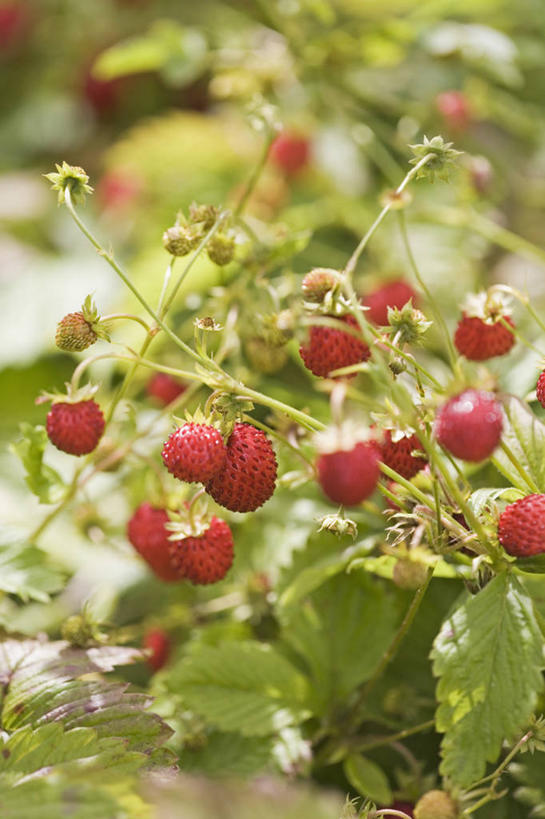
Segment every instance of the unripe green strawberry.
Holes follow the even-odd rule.
[[[394,566],[393,571],[393,581],[400,589],[415,590],[421,587],[427,579],[428,570],[425,564],[412,559],[399,559]]]
[[[220,266],[227,265],[233,259],[235,246],[234,238],[223,233],[216,233],[210,240],[207,246],[207,252],[211,261]]]
[[[58,322],[55,339],[56,344],[61,350],[68,351],[83,351],[96,342],[98,337],[92,326],[85,318],[83,312],[80,311],[67,314]]]
[[[458,819],[459,815],[457,806],[451,796],[444,791],[440,790],[432,790],[422,796],[415,806],[414,813],[415,819]]]
[[[190,205],[189,212],[189,218],[192,223],[201,223],[205,232],[209,231],[215,223],[219,214],[219,209],[212,205],[207,205],[205,204],[199,205],[195,202]]]
[[[318,304],[323,301],[327,293],[340,284],[341,280],[341,276],[337,271],[326,268],[315,268],[305,275],[302,281],[301,286],[304,299],[309,302]]]
[[[200,233],[193,228],[176,225],[167,229],[163,235],[163,244],[166,250],[174,256],[182,256],[186,255],[198,245],[201,238]]]
[[[276,372],[284,366],[288,358],[286,347],[269,344],[262,338],[256,336],[248,339],[245,343],[244,349],[248,359],[254,369],[265,374],[271,374]]]

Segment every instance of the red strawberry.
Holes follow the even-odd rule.
[[[473,389],[468,389],[452,398],[440,409],[435,422],[435,432],[438,442],[453,455],[466,461],[479,462],[490,456],[500,441],[503,424],[502,407],[493,394]]]
[[[67,453],[79,456],[92,452],[96,447],[102,435],[105,424],[103,413],[98,405],[93,399],[75,403],[59,402],[53,404],[47,416],[46,427],[47,435],[56,448]]]
[[[366,318],[377,325],[384,326],[388,324],[388,307],[401,309],[408,301],[412,299],[413,306],[416,306],[417,298],[417,294],[409,284],[403,280],[399,279],[388,283],[364,297],[362,301],[363,305],[369,308],[366,312]]]
[[[163,629],[159,628],[151,628],[145,634],[143,640],[143,647],[151,650],[151,654],[146,661],[153,671],[158,671],[165,665],[169,657],[171,647],[169,637]]]
[[[464,93],[454,90],[450,90],[438,94],[436,98],[436,105],[439,112],[443,117],[447,125],[454,131],[464,131],[470,123],[471,119],[471,113],[467,98]]]
[[[545,494],[532,494],[506,506],[499,519],[498,536],[501,544],[509,554],[518,557],[527,557],[545,552]]]
[[[515,342],[515,336],[499,321],[490,324],[475,316],[468,316],[464,314],[458,323],[454,338],[456,348],[460,354],[473,361],[483,361],[496,356],[500,356],[509,352]],[[514,324],[511,318],[506,315],[502,318],[514,328]]]
[[[384,439],[381,445],[381,461],[407,479],[411,478],[427,465],[427,460],[420,457],[416,457],[411,454],[413,450],[421,450],[421,445],[416,435],[405,435],[396,441],[392,440],[391,430],[386,430]]]
[[[359,442],[350,450],[343,450],[321,454],[317,461],[318,481],[325,495],[333,502],[349,506],[358,504],[371,495],[376,487],[380,473],[379,465],[380,455],[380,450],[375,442]]]
[[[213,516],[209,527],[202,535],[187,537],[177,541],[171,541],[169,545],[171,563],[182,577],[189,579],[194,584],[204,585],[222,580],[232,565],[233,559],[233,539],[231,531],[226,522]]]
[[[321,377],[328,377],[330,372],[340,368],[366,361],[370,356],[370,351],[367,345],[353,335],[340,330],[325,326],[314,325],[310,327],[308,343],[301,346],[299,351],[305,365],[314,375]],[[359,328],[356,319],[351,315],[347,315],[340,318],[341,321],[354,328]]]
[[[227,443],[227,454],[223,466],[206,486],[206,490],[217,503],[232,511],[242,512],[255,511],[273,495],[277,472],[277,462],[272,446],[264,432],[247,423],[236,423]]]
[[[307,138],[294,132],[285,132],[276,137],[271,146],[270,155],[275,164],[289,175],[293,175],[300,171],[308,162],[310,158],[310,144]]]
[[[545,408],[545,369],[540,375],[538,379],[536,389],[536,393],[537,399],[541,405]]]
[[[147,384],[146,389],[148,396],[155,399],[165,406],[169,404],[177,398],[186,390],[186,386],[175,379],[167,373],[156,372],[152,377]]]
[[[181,481],[190,482],[207,482],[220,470],[225,460],[227,451],[221,434],[214,426],[190,422],[184,424],[173,432],[165,442],[162,452],[163,461],[169,472]]]
[[[29,9],[27,5],[19,0],[9,2],[0,2],[0,49],[4,50],[18,44],[23,38],[30,20]]]
[[[166,509],[155,507],[146,502],[140,505],[133,514],[127,525],[128,539],[136,550],[148,564],[155,574],[162,580],[168,582],[178,581],[182,577],[176,568],[171,563],[169,553],[170,542],[168,539],[169,533],[165,526],[169,519]]]
[[[113,211],[124,209],[135,201],[142,189],[142,182],[132,173],[113,170],[106,172],[102,177],[97,187],[97,195],[102,207],[111,209]]]

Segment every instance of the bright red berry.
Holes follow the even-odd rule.
[[[490,456],[500,441],[503,424],[502,406],[493,395],[484,391],[469,389],[451,398],[440,410],[435,421],[435,432],[438,442],[453,455],[466,461],[479,462]]]
[[[178,381],[167,373],[156,372],[146,385],[146,391],[149,397],[155,399],[165,406],[169,404],[177,398],[186,390],[186,386]]]
[[[506,506],[499,519],[498,536],[501,544],[509,554],[518,557],[527,557],[545,552],[545,494],[532,494]]]
[[[64,452],[78,456],[90,453],[95,449],[103,433],[105,422],[103,414],[99,406],[93,399],[73,403],[59,402],[53,404],[47,416],[46,427],[47,435],[56,448]]]
[[[537,399],[541,405],[545,408],[545,369],[540,375],[537,382],[536,389],[536,393]]]
[[[214,427],[210,425],[190,422],[184,424],[173,432],[165,442],[162,452],[163,461],[169,472],[181,481],[190,482],[206,482],[212,479],[221,468],[225,460],[227,452],[221,433]]]
[[[225,577],[233,562],[233,539],[231,531],[226,522],[213,516],[209,527],[202,535],[186,537],[177,541],[171,541],[169,545],[171,563],[180,575],[195,584],[204,585],[220,581]]]
[[[413,306],[416,306],[417,300],[417,294],[409,284],[403,280],[399,279],[388,283],[369,294],[361,300],[363,305],[369,308],[366,312],[366,318],[375,324],[380,326],[384,326],[388,324],[388,307],[401,309],[411,298]]]
[[[308,342],[300,347],[299,351],[305,365],[314,375],[321,377],[328,377],[329,373],[337,369],[359,363],[368,359],[370,355],[369,347],[362,341],[352,334],[326,326],[312,325],[309,330]],[[351,315],[345,315],[340,320],[355,329],[359,328],[356,319]]]
[[[317,459],[318,481],[325,494],[332,502],[349,506],[358,504],[371,495],[375,489],[380,475],[379,463],[380,457],[380,449],[374,441],[359,442],[350,450],[343,450],[321,454]]]
[[[463,315],[458,323],[454,338],[456,348],[460,354],[473,361],[483,361],[493,357],[504,355],[510,351],[515,342],[515,335],[499,321],[490,324],[478,317]],[[506,315],[502,317],[511,327],[515,326],[511,318]]]
[[[465,130],[470,123],[471,119],[471,112],[467,98],[464,93],[456,90],[450,90],[438,94],[436,98],[436,103],[437,109],[442,116],[446,123],[452,130],[459,131]]]
[[[177,569],[171,564],[169,552],[170,543],[168,539],[169,533],[165,526],[169,519],[166,509],[155,507],[146,502],[140,505],[133,514],[127,525],[128,539],[135,549],[148,564],[155,574],[162,580],[168,582],[178,581],[182,577]]]
[[[277,475],[277,463],[273,448],[264,432],[247,423],[236,423],[227,443],[227,455],[221,468],[207,485],[206,490],[217,503],[232,511],[243,512],[254,511],[265,503],[273,494]]]
[[[416,457],[411,454],[413,450],[421,450],[421,445],[416,435],[405,435],[398,440],[393,441],[391,432],[388,428],[385,433],[383,441],[381,445],[381,461],[407,479],[411,479],[415,475],[427,465],[427,460],[420,457]]]
[[[145,634],[143,640],[143,647],[151,650],[151,654],[146,661],[153,671],[158,671],[165,665],[169,657],[171,647],[169,637],[163,629],[159,628],[151,628]]]
[[[304,168],[310,158],[310,144],[307,138],[294,132],[285,132],[276,137],[271,146],[270,155],[275,164],[290,175],[295,174]]]
[[[98,337],[92,326],[86,319],[82,311],[68,313],[60,320],[57,326],[55,340],[57,347],[66,351],[83,351],[96,342]]]

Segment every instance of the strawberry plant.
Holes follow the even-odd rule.
[[[84,87],[103,118],[123,89],[120,79],[147,69],[176,87],[210,71],[210,93],[235,104],[205,116],[176,112],[139,125],[106,152],[106,179],[124,179],[132,201],[93,208],[94,177],[66,160],[44,175],[56,195],[65,243],[91,256],[104,279],[84,281],[85,297],[57,315],[49,332],[69,374],[52,373],[12,443],[12,457],[34,499],[33,519],[3,530],[0,537],[1,697],[0,814],[8,819],[41,817],[274,816],[321,819],[501,819],[545,815],[544,619],[545,525],[543,322],[533,294],[511,276],[485,275],[495,249],[544,262],[545,250],[487,215],[479,197],[490,182],[489,170],[463,139],[475,126],[479,108],[462,90],[445,88],[432,95],[429,117],[446,135],[418,136],[408,107],[392,133],[397,98],[368,99],[357,79],[359,53],[351,39],[322,41],[320,26],[350,15],[333,4],[303,4],[297,17],[270,5],[232,2],[228,8],[267,29],[273,66],[280,41],[293,52],[272,77],[245,52],[245,72],[237,74],[229,50],[209,48],[198,31],[165,20],[104,50]],[[342,195],[342,139],[328,154],[322,96],[331,100],[355,143],[372,154],[378,176]],[[427,32],[427,54],[444,56],[444,32]],[[453,23],[449,37],[466,54],[476,43]],[[376,45],[355,11],[354,20],[368,56]],[[282,83],[289,85],[298,105],[282,110]],[[240,87],[258,82],[242,111]],[[482,274],[468,285],[470,263]],[[370,107],[373,129],[359,121]],[[513,66],[504,52],[503,78]],[[115,313],[100,307],[114,299]]]

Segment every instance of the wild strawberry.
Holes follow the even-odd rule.
[[[102,435],[105,424],[103,413],[98,405],[93,399],[73,403],[65,402],[57,402],[53,404],[47,416],[46,425],[47,435],[56,448],[67,453],[79,456],[92,452],[96,447]]]
[[[307,164],[310,158],[310,144],[307,138],[294,132],[285,132],[278,135],[271,145],[270,155],[274,163],[288,175],[294,175],[303,169]]]
[[[499,519],[498,536],[501,544],[509,554],[518,557],[527,557],[545,552],[545,494],[531,494],[506,506]]]
[[[432,790],[422,796],[414,807],[414,815],[415,819],[458,819],[459,812],[456,804],[450,795],[444,791],[438,790]]]
[[[57,347],[66,351],[83,351],[96,342],[98,337],[91,324],[86,319],[83,312],[79,311],[66,314],[57,325],[55,340]]]
[[[503,426],[502,407],[493,394],[478,390],[468,389],[452,398],[440,409],[435,422],[435,432],[438,442],[453,455],[466,461],[479,462],[490,456],[499,443]]]
[[[102,177],[97,187],[97,195],[102,206],[109,209],[113,212],[125,209],[134,202],[141,192],[142,186],[142,182],[132,173],[112,170],[106,172]]]
[[[227,452],[221,433],[212,425],[190,422],[178,427],[169,437],[165,443],[162,452],[163,461],[169,472],[182,481],[189,482],[201,482],[205,483],[218,473],[225,461]]]
[[[18,44],[23,37],[30,21],[29,9],[25,4],[19,0],[12,0],[12,2],[4,2],[0,3],[0,49],[4,50]]]
[[[243,512],[254,511],[265,503],[273,494],[277,473],[277,462],[272,446],[264,432],[247,423],[236,423],[227,443],[227,455],[221,468],[206,486],[206,490],[217,503],[232,511]]]
[[[437,109],[442,116],[446,124],[454,131],[464,131],[470,123],[471,119],[471,113],[467,98],[464,93],[456,90],[450,90],[438,94],[436,98],[436,103]]]
[[[458,323],[455,333],[454,340],[456,348],[460,354],[473,361],[482,361],[508,353],[516,341],[514,334],[498,321],[490,323],[476,316],[468,316],[464,314]],[[502,317],[511,327],[515,326],[512,320],[507,314]]]
[[[536,389],[536,393],[537,399],[541,405],[545,408],[545,369],[540,375],[537,382]]]
[[[162,580],[168,582],[173,582],[181,579],[182,575],[173,565],[170,560],[169,550],[170,546],[169,532],[164,525],[170,521],[166,509],[155,507],[146,502],[140,505],[134,512],[127,525],[127,531],[128,539],[135,549],[147,563],[155,574]]]
[[[308,302],[320,304],[324,299],[327,293],[336,287],[340,283],[341,279],[339,273],[335,270],[324,268],[316,268],[307,273],[302,280],[301,287],[304,299]]]
[[[162,240],[164,248],[173,256],[184,256],[196,248],[202,239],[201,234],[192,226],[175,225],[167,229],[163,234]]]
[[[388,307],[401,309],[410,299],[415,307],[417,300],[417,295],[413,288],[406,282],[402,278],[388,283],[369,294],[362,299],[362,304],[370,309],[366,310],[366,318],[375,324],[380,326],[384,326],[388,324]]]
[[[325,495],[333,502],[349,506],[358,504],[371,495],[376,487],[380,473],[379,465],[380,451],[376,443],[372,441],[360,441],[351,449],[324,453],[319,456],[317,461],[318,481]]]
[[[307,343],[301,346],[299,351],[305,365],[314,375],[321,377],[328,377],[330,372],[338,369],[365,361],[370,357],[370,349],[364,342],[353,335],[340,330],[325,326],[314,325],[309,328],[309,338]],[[345,315],[339,320],[354,328],[359,328],[356,319],[351,315]]]
[[[144,648],[151,650],[151,654],[146,661],[153,671],[158,671],[167,663],[170,653],[171,647],[169,637],[163,629],[159,628],[151,628],[145,633],[142,644]]]
[[[220,581],[225,577],[233,562],[233,539],[231,531],[226,522],[213,516],[208,529],[201,536],[191,536],[175,541],[170,541],[169,548],[171,562],[180,575],[195,584],[204,585]]]
[[[391,430],[387,429],[385,433],[383,441],[381,445],[381,461],[407,479],[410,479],[426,466],[427,460],[420,457],[416,457],[411,454],[413,450],[421,450],[421,445],[416,435],[405,435],[394,441],[392,438]]]
[[[217,233],[211,237],[206,247],[207,253],[210,260],[219,266],[227,265],[233,258],[235,250],[235,241],[233,237],[223,233]]]
[[[169,404],[177,398],[186,390],[186,386],[175,379],[167,373],[156,372],[148,382],[146,386],[146,391],[149,397],[155,399],[165,406]]]

